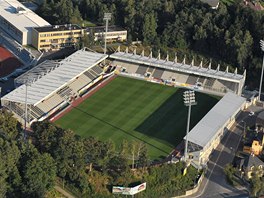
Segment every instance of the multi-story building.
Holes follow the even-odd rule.
[[[124,29],[120,27],[114,26],[109,26],[108,29],[106,38],[107,42],[120,41],[126,41],[127,39],[127,30]],[[93,34],[94,38],[94,41],[100,41],[104,40],[105,32],[105,26],[98,26],[96,27],[90,27],[86,28],[87,34]]]
[[[23,45],[27,45],[31,44],[32,28],[34,27],[38,27],[50,25],[49,23],[27,8],[19,2],[15,0],[0,0],[0,30],[5,32],[16,40],[19,44]]]
[[[244,157],[245,158],[240,159],[236,162],[238,169],[243,177],[244,177],[248,180],[252,178],[253,176],[262,177],[264,173],[264,165],[263,161],[261,161],[258,157],[253,154],[250,154]]]
[[[66,47],[74,45],[79,42],[81,38],[83,35],[83,29],[76,25],[66,24],[68,25],[57,25],[42,27],[33,28],[32,35],[32,44],[36,49],[41,50],[46,50],[44,51],[51,50],[57,50]]]

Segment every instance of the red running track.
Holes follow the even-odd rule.
[[[0,46],[0,77],[6,76],[7,75],[11,73],[16,69],[22,66],[23,64],[10,52],[5,48],[2,46]]]

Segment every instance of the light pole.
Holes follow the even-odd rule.
[[[185,143],[184,158],[185,162],[187,162],[188,156],[188,137],[190,121],[191,110],[191,106],[194,105],[198,104],[197,103],[195,100],[195,92],[190,90],[189,91],[185,91],[183,95],[184,97],[184,105],[189,107],[188,110],[187,129],[186,127],[186,138]]]
[[[103,18],[106,22],[105,32],[104,39],[105,44],[104,45],[104,54],[106,54],[106,42],[107,38],[106,40],[107,36],[108,28],[108,23],[110,19],[111,21],[111,13],[104,13],[104,18]]]
[[[261,95],[262,83],[263,77],[264,63],[264,54],[263,56],[263,61],[262,66],[261,77],[260,81],[259,94],[259,103],[261,101],[260,97]],[[260,43],[261,49],[264,53],[264,41],[262,40],[260,40]]]

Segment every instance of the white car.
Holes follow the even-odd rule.
[[[249,116],[253,116],[255,114],[252,110],[249,114]]]

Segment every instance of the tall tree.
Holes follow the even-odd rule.
[[[148,45],[154,43],[155,39],[157,35],[156,28],[157,30],[157,24],[155,16],[153,12],[149,14],[148,13],[145,15],[143,29],[143,33],[144,43]]]
[[[22,153],[23,156],[20,160],[20,170],[21,176],[23,181],[21,185],[21,189],[22,197],[45,197],[47,190],[50,190],[54,185],[56,174],[56,168],[55,163],[53,159],[50,155],[46,153],[42,154],[41,155],[33,145],[29,144],[29,145],[23,148]]]

